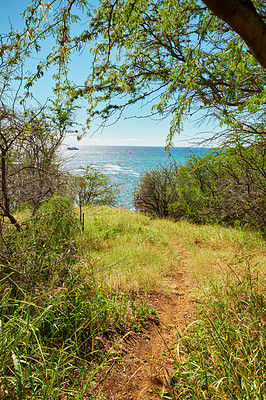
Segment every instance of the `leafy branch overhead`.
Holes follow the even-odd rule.
[[[54,47],[44,60],[38,64],[36,76],[32,75],[28,81],[29,89],[38,77],[38,70],[43,72],[52,65],[58,65],[58,72],[55,76],[57,94],[64,93],[69,103],[81,98],[88,100],[88,125],[97,117],[104,123],[115,115],[119,117],[126,108],[135,103],[151,105],[150,115],[168,116],[172,118],[167,145],[171,145],[174,134],[181,131],[184,120],[193,114],[218,118],[221,126],[226,126],[237,134],[246,131],[251,139],[264,131],[266,90],[265,85],[266,49],[266,17],[264,1],[216,0],[202,2],[198,0],[181,1],[171,0],[119,0],[114,1],[106,0],[99,1],[97,6],[90,6],[86,0],[76,0],[54,1],[43,3],[37,0],[31,2],[25,14],[26,32],[31,33],[29,41],[32,47],[34,41],[42,47],[42,40],[49,35],[53,38]],[[69,77],[72,57],[81,53],[82,59],[88,66],[88,75],[84,82],[72,82]]]

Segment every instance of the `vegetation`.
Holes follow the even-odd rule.
[[[136,209],[151,215],[162,216],[170,216],[175,219],[184,217],[198,223],[209,222],[246,225],[261,230],[265,229],[265,201],[266,197],[265,186],[265,152],[263,146],[257,146],[230,148],[224,151],[218,150],[209,152],[201,156],[191,155],[183,166],[173,165],[152,171],[146,172],[135,192],[134,202]]]
[[[228,264],[233,265],[237,256],[253,254],[253,263],[258,264],[262,274],[266,267],[263,261],[263,243],[257,234],[235,229],[208,225],[196,226],[184,221],[176,223],[169,220],[152,219],[146,216],[121,209],[113,209],[106,207],[85,208],[86,221],[85,232],[81,232],[80,225],[68,200],[57,197],[42,206],[20,233],[7,223],[2,226],[4,238],[1,242],[1,305],[0,309],[1,331],[0,340],[1,398],[40,399],[61,399],[63,394],[80,398],[91,398],[95,374],[101,374],[102,367],[116,362],[117,356],[110,343],[111,338],[137,328],[153,311],[146,307],[144,294],[154,290],[169,292],[168,276],[176,270],[180,254],[180,244],[192,254],[190,267],[202,287],[207,287],[210,278],[219,271],[221,282],[227,274]],[[18,219],[24,218],[20,212]]]
[[[265,388],[265,270],[264,243],[260,234],[265,224],[265,83],[266,52],[265,7],[263,0],[233,0],[145,1],[139,0],[101,1],[95,10],[85,0],[46,1],[32,0],[24,14],[25,29],[0,34],[0,215],[0,395],[1,399],[28,399],[97,398],[100,384],[94,384],[104,365],[113,365],[119,357],[109,341],[139,327],[155,311],[146,307],[144,296],[154,290],[169,293],[169,274],[175,273],[183,251],[190,252],[188,267],[204,291],[194,291],[200,306],[199,319],[178,341],[179,356],[165,398],[262,399]],[[217,133],[224,149],[201,157],[191,156],[185,166],[162,167],[146,173],[135,193],[135,208],[154,217],[174,217],[177,222],[105,207],[85,207],[91,205],[114,204],[116,190],[103,175],[87,167],[82,177],[76,178],[74,190],[68,186],[74,181],[60,171],[56,153],[67,131],[74,126],[75,100],[88,99],[87,124],[99,117],[103,125],[114,116],[120,117],[127,107],[138,102],[152,105],[149,115],[172,116],[167,146],[171,147],[175,133],[181,132],[184,120],[190,116],[216,118],[226,133]],[[55,97],[50,107],[33,107],[32,86],[51,67],[55,68]],[[89,46],[93,59],[86,82],[71,82],[68,73],[73,53],[82,51]],[[78,190],[80,217],[83,206],[86,214],[86,227],[77,219],[73,203]],[[55,45],[45,58],[42,44],[48,36]],[[30,57],[38,60],[35,72],[25,72]],[[77,29],[76,23],[86,17],[86,30]],[[254,231],[242,229],[241,225],[252,227]],[[43,58],[35,57],[41,49]]]
[[[160,220],[122,210],[98,209],[88,211],[86,217],[91,228],[90,235],[95,240],[92,254],[98,257],[97,267],[99,272],[99,279],[124,292],[145,288],[148,292],[156,290],[169,292],[169,282],[167,278],[171,273],[175,273],[180,256],[180,244],[190,253],[190,260],[187,266],[196,278],[198,283],[198,290],[193,292],[199,303],[199,317],[177,340],[178,355],[175,367],[176,371],[171,378],[167,392],[161,397],[167,399],[192,398],[203,398],[228,399],[248,397],[252,399],[263,398],[264,386],[265,342],[265,270],[264,243],[258,234],[240,229],[222,227],[218,225],[198,225],[182,220],[175,223],[167,219]]]
[[[134,196],[134,205],[136,210],[147,214],[156,216],[160,218],[171,216],[170,206],[174,204],[177,198],[178,185],[175,174],[175,164],[169,167],[165,166],[158,167],[151,171],[147,171],[140,180],[139,186],[135,189]]]
[[[85,217],[87,229],[81,240],[87,250],[88,263],[92,258],[96,262],[94,267],[100,282],[106,282],[110,286],[120,292],[129,291],[129,292],[161,290],[168,292],[167,279],[167,274],[175,271],[180,260],[180,246],[184,248],[191,256],[189,267],[199,282],[199,286],[209,286],[212,277],[224,279],[228,271],[228,265],[239,268],[243,274],[246,268],[241,266],[243,261],[251,257],[253,265],[258,265],[263,276],[265,270],[264,243],[259,232],[246,230],[241,228],[225,227],[218,224],[204,224],[198,225],[183,219],[175,222],[170,219],[160,219],[122,209],[112,209],[107,207],[85,208]]]
[[[43,108],[37,111],[31,110],[21,113],[17,112],[13,109],[7,107],[2,104],[0,108],[0,172],[1,180],[0,203],[0,213],[2,217],[8,217],[11,223],[20,231],[21,227],[14,215],[14,210],[27,206],[31,207],[34,214],[42,204],[57,192],[66,190],[66,176],[60,170],[56,153],[64,135],[52,122],[51,115],[45,114]]]
[[[78,180],[78,185],[80,189],[78,195],[78,200],[79,204],[84,205],[96,206],[97,205],[103,205],[114,206],[116,203],[116,197],[119,192],[117,185],[111,183],[111,181],[109,177],[96,170],[91,166],[88,166],[82,170],[82,176]]]
[[[66,97],[68,103],[84,97],[88,102],[88,127],[94,118],[100,119],[104,126],[108,118],[112,123],[133,104],[151,104],[146,114],[172,118],[167,143],[170,147],[175,134],[182,131],[184,121],[191,116],[199,120],[209,118],[213,118],[228,131],[226,136],[219,135],[222,141],[229,139],[235,142],[245,140],[252,143],[265,132],[264,118],[265,107],[265,5],[263,0],[250,0],[243,2],[237,0],[220,2],[215,0],[201,2],[196,0],[168,1],[140,1],[122,0],[114,3],[108,0],[99,2],[98,8],[91,7],[89,2],[81,0],[46,3],[39,8],[39,0],[32,0],[25,12],[25,32],[17,38],[13,32],[15,43],[30,37],[28,48],[32,49],[35,43],[40,46],[43,38],[50,34],[54,39],[55,46],[50,54],[37,65],[36,72],[29,77],[27,84],[28,89],[52,65],[56,65],[58,69],[56,88],[58,94]],[[83,52],[86,47],[92,52],[92,61],[88,68],[88,76],[84,82],[72,82],[67,75],[73,54]],[[86,20],[86,30],[78,22]]]
[[[81,208],[85,205],[93,206],[102,205],[115,206],[116,202],[116,198],[119,192],[118,185],[111,183],[111,179],[107,176],[96,170],[90,165],[82,169],[83,174],[74,178],[75,182],[74,183],[75,188],[78,193],[77,198],[77,202],[79,206],[80,216],[80,220],[82,223],[82,228],[84,231],[84,214]]]
[[[230,272],[222,285],[214,282],[211,291],[202,302],[198,321],[186,333],[179,342],[179,361],[176,372],[172,380],[170,399],[193,399],[197,398],[220,399],[263,399],[265,391],[265,339],[266,335],[265,324],[266,296],[261,291],[258,278],[247,265],[246,275],[240,276],[234,270]]]
[[[140,320],[145,319],[149,312],[142,303],[133,302],[127,294],[121,295],[111,290],[106,284],[104,289],[93,273],[94,261],[90,259],[85,270],[81,268],[84,258],[81,243],[92,246],[90,242],[86,243],[80,231],[80,224],[69,201],[59,197],[54,197],[41,207],[22,232],[18,232],[9,225],[3,226],[0,258],[1,262],[0,279],[0,319],[1,323],[0,342],[0,364],[1,368],[0,389],[0,398],[5,399],[61,399],[63,394],[83,399],[90,391],[94,375],[102,365],[113,361],[114,354],[108,353],[111,349],[108,340],[115,335],[124,333],[138,325]],[[89,235],[87,230],[83,235]]]

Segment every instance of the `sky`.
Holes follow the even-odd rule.
[[[167,135],[169,131],[170,117],[163,120],[154,120],[147,118],[141,118],[145,111],[135,104],[130,110],[126,118],[123,117],[114,124],[98,130],[95,125],[80,142],[77,141],[76,134],[68,134],[65,140],[65,145],[94,145],[139,146],[165,146]],[[205,138],[211,137],[215,129],[214,125],[204,125],[198,126],[196,121],[192,118],[184,124],[184,131],[180,135],[176,135],[174,142],[174,146],[179,147],[189,147],[197,146]],[[11,21],[14,28],[18,27],[18,29],[22,27],[22,20],[21,15],[29,2],[26,0],[0,0],[1,9],[0,18],[0,29],[1,33],[5,33],[9,31]],[[52,89],[53,83],[51,71],[40,80],[34,90],[37,94],[42,102],[52,96]],[[84,55],[80,58],[76,57],[75,61],[72,65],[70,73],[73,80],[79,80],[86,75],[86,70],[88,69],[89,57],[87,62]],[[86,104],[82,105],[81,109],[77,112],[77,122],[81,124],[79,130],[85,124],[86,116]]]

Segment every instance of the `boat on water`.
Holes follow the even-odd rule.
[[[80,150],[76,147],[67,147],[67,150]]]

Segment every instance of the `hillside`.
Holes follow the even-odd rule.
[[[226,399],[245,398],[247,392],[251,399],[263,399],[265,356],[265,276],[266,263],[264,242],[258,233],[214,225],[196,225],[183,220],[177,221],[155,219],[123,209],[100,207],[85,208],[85,231],[81,232],[78,222],[65,200],[56,199],[44,206],[23,232],[7,231],[1,257],[10,260],[1,271],[1,322],[0,348],[2,375],[0,385],[1,399],[87,399],[104,400],[204,398]]]
[[[177,398],[172,380],[179,358],[179,342],[188,326],[200,317],[197,312],[199,304],[211,290],[212,285],[216,285],[228,279],[233,283],[234,273],[245,277],[249,270],[252,276],[259,272],[261,276],[265,276],[265,247],[258,235],[236,229],[207,225],[198,226],[184,221],[175,222],[168,220],[153,219],[121,209],[96,208],[87,210],[86,219],[87,234],[91,243],[89,254],[94,258],[97,279],[104,285],[120,292],[127,293],[132,297],[145,299],[147,305],[156,311],[157,318],[147,321],[140,329],[127,332],[114,347],[118,359],[105,369],[104,380],[100,373],[100,382],[104,383],[100,392],[104,399],[138,399]],[[187,393],[183,398],[189,398]]]

